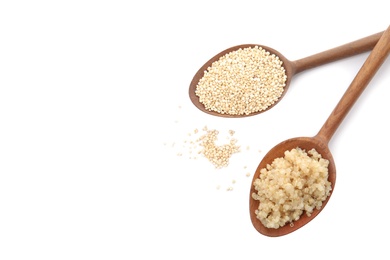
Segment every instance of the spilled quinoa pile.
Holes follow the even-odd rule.
[[[257,217],[266,228],[278,228],[283,226],[287,223],[291,223],[299,219],[304,211],[309,217],[314,209],[320,209],[332,190],[331,184],[328,180],[328,169],[329,161],[325,159],[314,149],[307,152],[298,147],[284,153],[284,157],[274,159],[271,164],[260,170],[260,174],[253,184],[257,192],[252,194],[252,198],[259,201],[259,206],[255,213]]]
[[[239,142],[237,133],[229,127],[216,128],[205,125],[202,127],[193,127],[189,129],[187,124],[181,124],[187,120],[190,120],[185,112],[186,109],[179,105],[177,110],[179,113],[173,121],[174,127],[177,131],[176,133],[169,133],[173,139],[170,141],[164,141],[163,145],[173,151],[176,156],[182,160],[188,159],[192,161],[198,161],[201,165],[206,162],[206,167],[209,162],[211,166],[210,172],[212,180],[216,181],[215,186],[217,190],[233,191],[240,187],[240,176],[245,178],[247,182],[254,172],[253,167],[257,167],[252,158],[258,158],[257,154],[263,152],[253,147],[253,142],[249,145]]]
[[[203,76],[199,81],[194,93],[199,97],[199,101],[204,105],[207,110],[230,115],[247,115],[265,110],[279,99],[283,93],[287,78],[283,63],[278,56],[267,51],[259,46],[243,48],[230,52],[221,57],[216,61],[205,71]]]
[[[200,153],[212,163],[217,168],[228,167],[230,157],[235,153],[238,153],[240,150],[240,146],[237,145],[237,139],[233,138],[230,138],[227,143],[221,145],[217,145],[216,143],[219,132],[214,129],[209,131],[206,127],[206,133],[200,137],[197,141],[198,141],[201,147]],[[229,131],[230,136],[233,137],[234,133],[233,129]]]
[[[191,139],[183,141],[188,146],[190,157],[190,159],[197,159],[199,155],[205,158],[215,166],[215,168],[224,168],[229,165],[229,161],[233,154],[240,152],[240,147],[237,140],[234,136],[235,132],[232,130],[228,130],[229,134],[224,143],[220,144],[218,143],[218,139],[219,131],[215,129],[209,129],[205,125],[200,132],[196,127],[192,133],[188,133],[189,137],[197,136]],[[180,152],[176,155],[183,156],[183,152]]]

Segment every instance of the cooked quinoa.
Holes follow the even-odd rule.
[[[216,61],[205,71],[203,76],[199,81],[195,91],[196,94],[207,110],[230,115],[247,115],[264,110],[275,103],[281,96],[284,90],[287,78],[285,70],[279,57],[258,46],[253,47],[241,48],[235,51],[230,52],[221,57]]]
[[[331,184],[328,180],[328,169],[329,161],[324,159],[314,148],[307,152],[298,147],[284,153],[284,157],[274,159],[271,164],[260,170],[260,176],[253,182],[254,187],[257,192],[252,194],[252,198],[260,201],[259,206],[255,213],[257,217],[266,228],[278,228],[283,226],[287,223],[291,223],[299,219],[303,212],[310,216],[314,209],[320,209],[323,203],[330,194],[332,189]]]

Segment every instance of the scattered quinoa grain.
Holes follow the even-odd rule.
[[[201,136],[198,140],[199,143],[202,148],[199,152],[208,159],[212,163],[213,163],[216,168],[220,168],[228,166],[230,157],[235,153],[239,152],[240,147],[235,143],[237,143],[237,139],[230,139],[230,142],[228,144],[218,145],[216,143],[219,132],[216,130],[207,130],[205,134]]]
[[[184,131],[184,138],[179,140],[167,142],[163,142],[163,145],[170,147],[174,150],[177,157],[193,160],[202,159],[206,159],[210,162],[217,168],[222,168],[227,167],[233,154],[241,152],[239,143],[235,136],[236,132],[232,129],[227,130],[227,133],[223,137],[219,130],[204,125],[204,126],[198,127],[188,131]],[[232,191],[237,182],[236,179],[231,179],[229,183],[225,186],[217,185],[216,190],[223,190]],[[240,172],[232,171],[229,169],[225,169],[229,171],[225,178],[236,177],[235,174],[242,178]],[[249,146],[243,146],[247,148],[247,151]],[[178,106],[179,109],[183,107]],[[178,119],[174,122],[177,123]],[[247,169],[247,166],[243,167]],[[228,183],[229,179],[227,179]]]

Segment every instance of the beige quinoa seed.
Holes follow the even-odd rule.
[[[270,53],[259,46],[242,48],[235,51],[229,52],[216,61],[204,72],[204,76],[199,81],[195,93],[199,97],[199,101],[204,105],[207,110],[230,115],[247,115],[265,110],[279,99],[283,93],[287,78],[285,70],[279,57]]]
[[[284,157],[275,159],[271,164],[260,170],[260,176],[255,180],[253,184],[257,192],[252,194],[252,198],[259,201],[259,207],[255,212],[257,217],[266,228],[278,228],[283,226],[287,223],[291,223],[299,219],[304,211],[309,217],[314,209],[320,209],[323,203],[330,194],[332,189],[331,184],[328,180],[328,169],[329,161],[325,159],[314,149],[307,152],[298,147],[284,153]]]
[[[240,147],[237,143],[237,140],[234,138],[230,138],[228,143],[221,145],[217,145],[216,140],[217,142],[219,131],[215,130],[206,130],[206,133],[201,136],[197,141],[201,147],[200,153],[212,163],[217,168],[228,167],[230,157],[235,153],[237,153],[240,151]]]

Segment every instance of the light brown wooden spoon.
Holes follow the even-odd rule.
[[[279,157],[283,157],[285,151],[290,150],[294,148],[299,147],[308,151],[313,148],[317,150],[325,159],[329,160],[329,166],[328,170],[329,174],[328,180],[331,182],[333,191],[335,186],[336,176],[336,172],[334,160],[328,146],[329,141],[345,117],[387,57],[390,52],[390,26],[382,35],[380,39],[368,57],[341,99],[320,130],[314,137],[301,137],[289,139],[278,144],[267,153],[260,163],[253,177],[253,181],[259,177],[260,173],[260,169],[265,168],[267,164],[271,164],[274,159]],[[293,226],[286,225],[277,229],[267,228],[256,218],[255,210],[259,207],[259,201],[252,198],[252,193],[256,192],[252,181],[250,192],[250,217],[253,225],[257,231],[266,236],[275,237],[288,234],[300,228],[315,218],[325,206],[329,200],[330,196],[325,200],[320,210],[314,210],[310,218],[304,213],[299,220],[293,222]]]
[[[190,84],[189,91],[189,95],[192,102],[197,108],[204,112],[215,116],[236,118],[239,117],[244,117],[256,115],[266,111],[273,107],[282,99],[286,92],[294,75],[306,70],[325,64],[345,58],[372,50],[384,31],[372,35],[349,43],[305,58],[294,61],[289,60],[277,51],[267,46],[255,44],[246,44],[234,46],[223,51],[216,55],[208,61],[197,71]],[[199,81],[203,76],[205,71],[213,62],[218,60],[222,56],[230,52],[243,48],[249,47],[253,47],[255,46],[259,46],[273,54],[277,55],[282,60],[284,68],[285,68],[287,77],[286,85],[280,98],[271,106],[265,110],[247,115],[237,115],[221,114],[217,112],[208,110],[205,107],[199,100],[199,98],[195,93]]]

